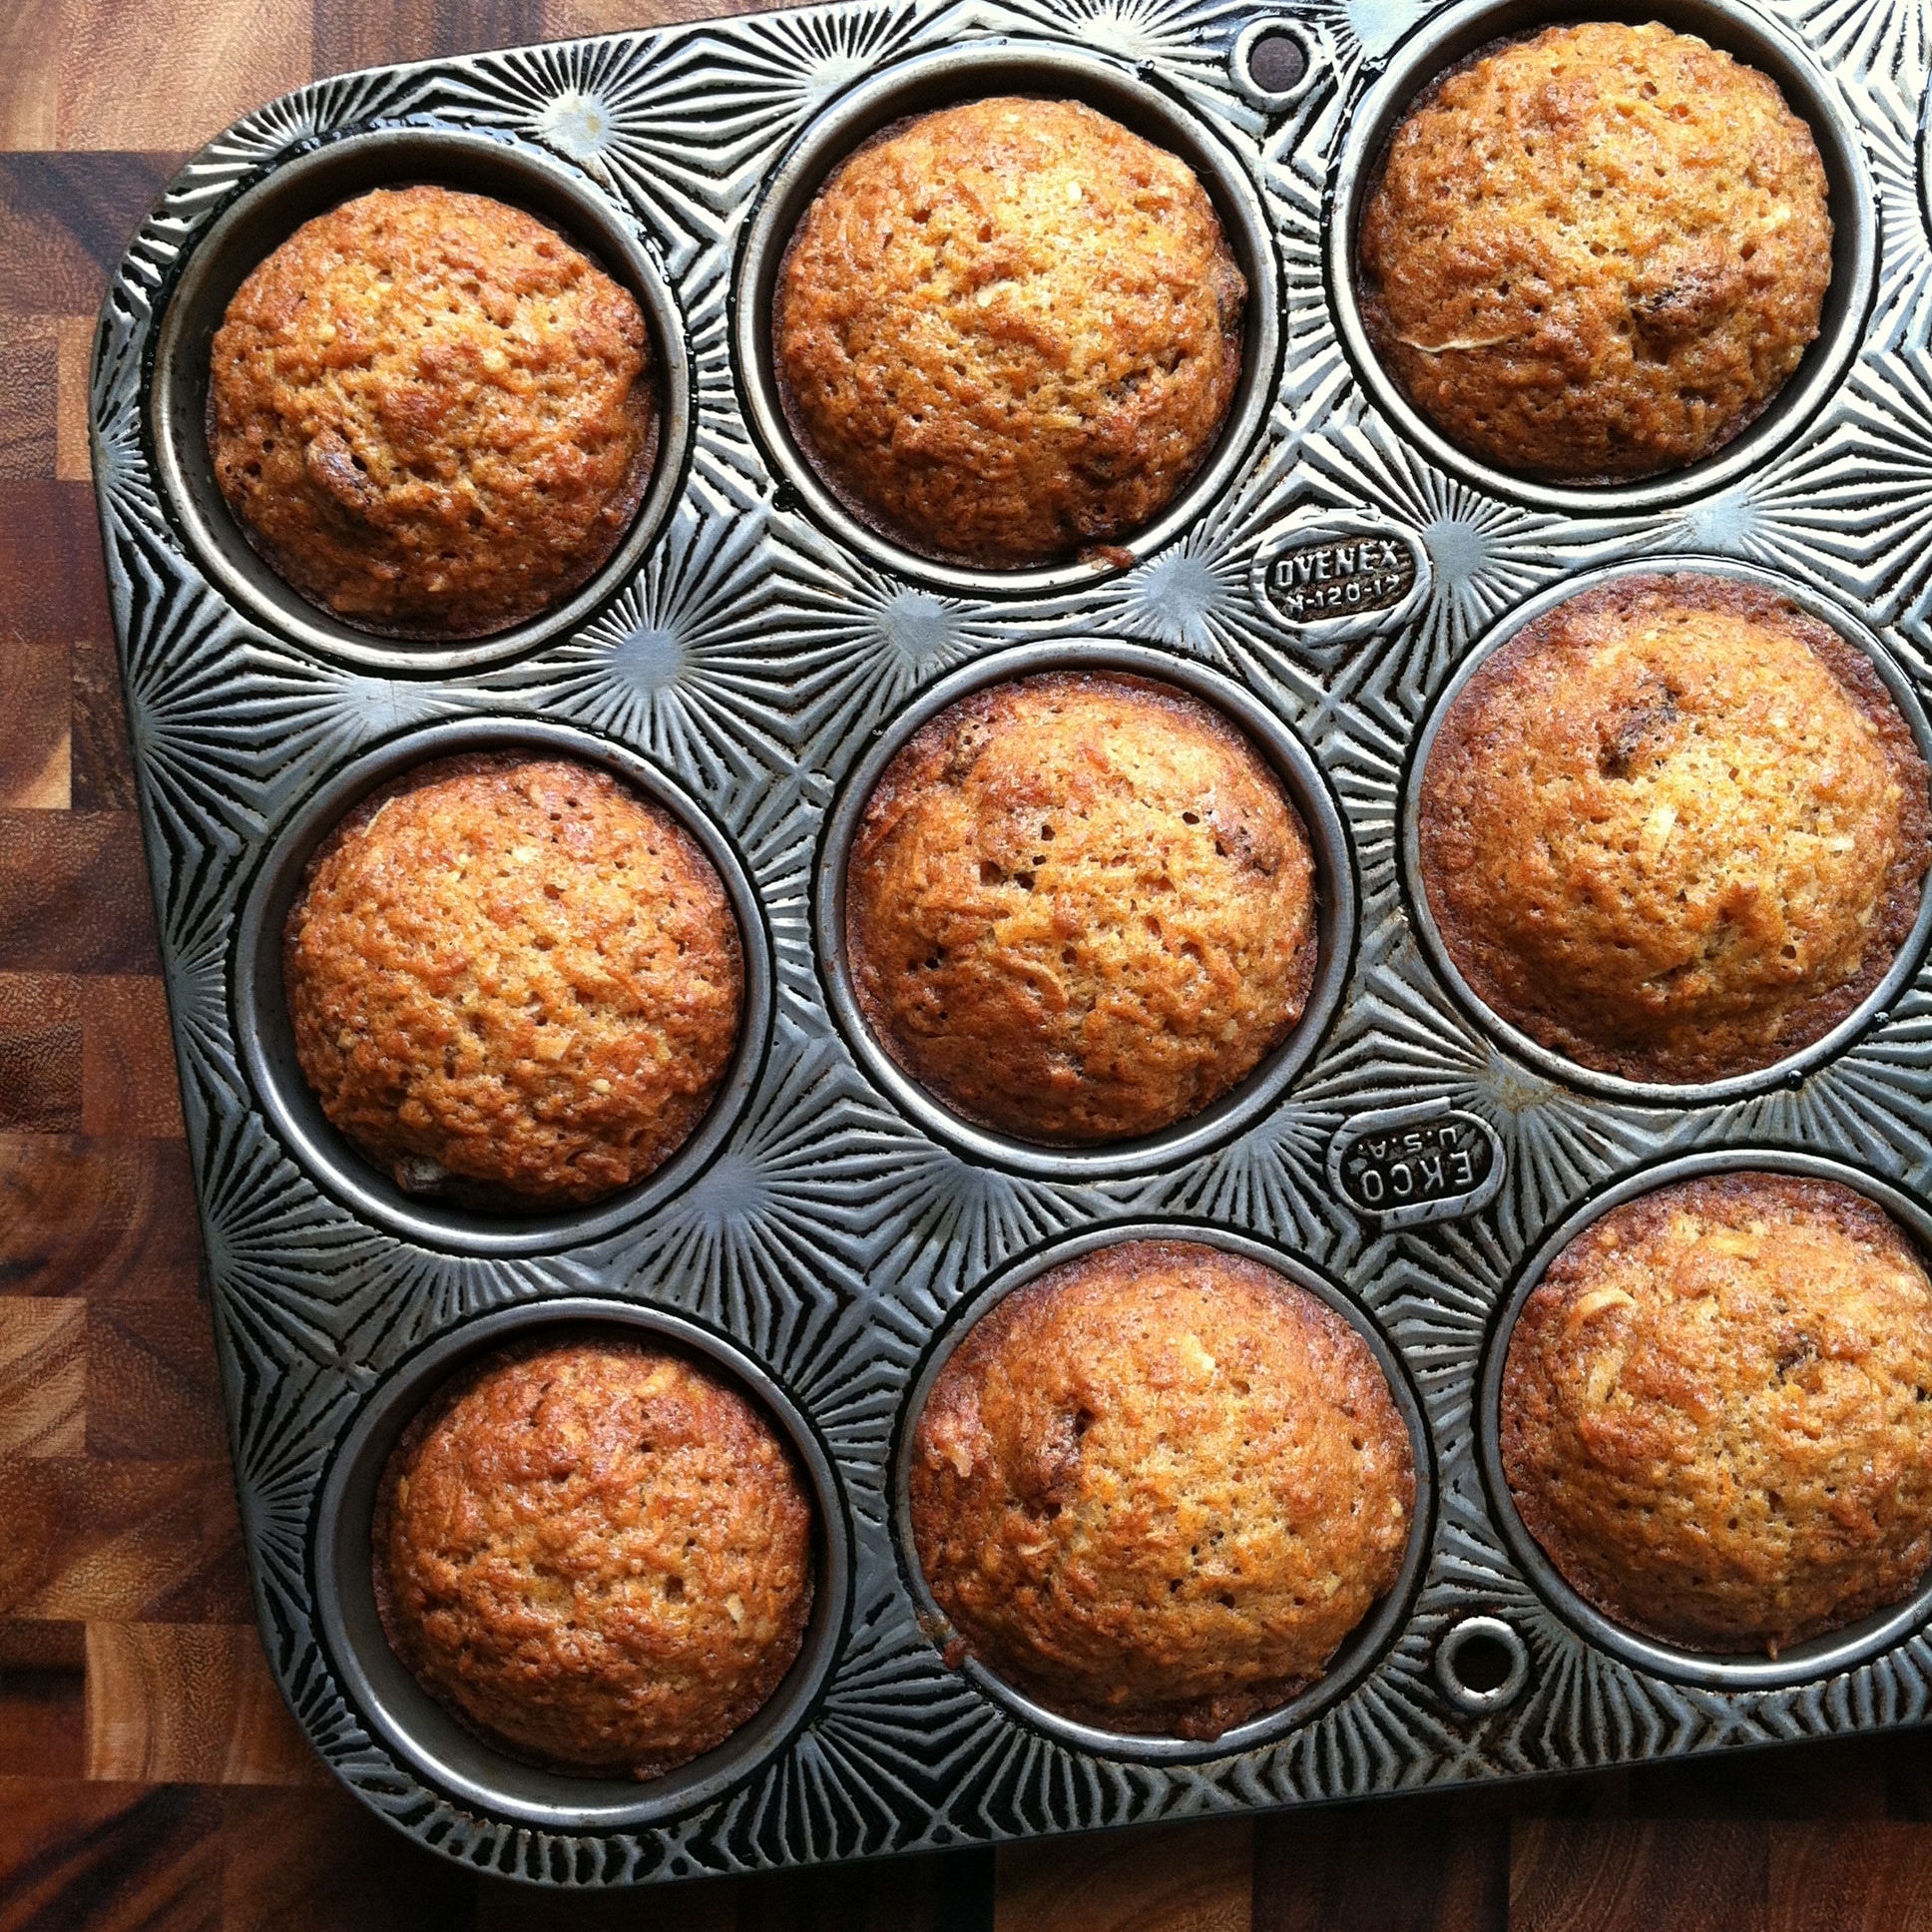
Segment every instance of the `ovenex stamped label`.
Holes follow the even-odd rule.
[[[1250,591],[1258,608],[1280,630],[1311,655],[1326,655],[1409,620],[1426,603],[1432,583],[1428,551],[1415,533],[1373,512],[1309,507],[1295,513],[1263,535],[1250,570]]]
[[[1325,1161],[1328,1183],[1345,1206],[1388,1228],[1458,1218],[1477,1212],[1498,1195],[1505,1177],[1505,1155],[1498,1135],[1481,1117],[1453,1108],[1445,1098],[1356,1116],[1336,1131]]]

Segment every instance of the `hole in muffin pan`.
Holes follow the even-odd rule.
[[[1090,1181],[1141,1174],[1193,1159],[1230,1140],[1276,1104],[1313,1055],[1339,1008],[1352,960],[1357,922],[1356,882],[1347,833],[1320,766],[1292,730],[1237,684],[1197,663],[1137,645],[1041,645],[1020,646],[979,660],[930,687],[875,738],[843,780],[821,835],[813,887],[814,942],[829,1010],[864,1072],[919,1128],[971,1160],[1044,1178]],[[859,1008],[845,942],[845,879],[850,848],[866,805],[885,768],[922,725],[953,704],[975,692],[1044,672],[1079,674],[1122,673],[1191,694],[1218,712],[1250,738],[1272,766],[1306,829],[1314,864],[1317,950],[1315,972],[1301,1018],[1287,1038],[1240,1083],[1209,1106],[1155,1135],[1088,1146],[1045,1146],[979,1127],[955,1114],[897,1065],[872,1033]]]
[[[218,591],[249,619],[326,657],[395,675],[440,675],[509,660],[580,624],[635,570],[677,502],[689,449],[694,395],[684,325],[671,292],[632,220],[584,176],[541,150],[475,132],[397,127],[351,132],[282,162],[236,199],[192,247],[168,303],[155,344],[149,427],[161,496],[196,561]],[[650,330],[656,400],[655,450],[645,494],[621,544],[586,583],[534,618],[486,637],[443,645],[390,639],[340,620],[293,589],[253,549],[218,487],[206,438],[211,344],[230,301],[246,276],[305,222],[367,191],[426,184],[492,197],[549,223],[637,298]]]
[[[773,173],[749,229],[733,285],[733,348],[746,420],[779,482],[813,518],[851,549],[904,577],[979,595],[1007,596],[1083,587],[1142,560],[1183,531],[1231,480],[1275,396],[1280,350],[1280,284],[1270,227],[1255,190],[1236,159],[1196,115],[1123,67],[1083,52],[994,41],[918,57],[867,80],[811,125]],[[886,536],[830,486],[789,428],[773,361],[771,307],[782,258],[798,222],[829,175],[868,138],[896,121],[944,107],[1007,94],[1081,101],[1189,164],[1209,196],[1248,287],[1240,379],[1219,435],[1201,467],[1153,522],[1114,541],[1117,561],[1103,565],[1074,560],[1010,571],[936,562]]]
[[[1433,1543],[1436,1471],[1424,1411],[1399,1357],[1368,1312],[1337,1285],[1291,1253],[1218,1225],[1176,1219],[1107,1223],[1052,1242],[1018,1259],[961,1298],[933,1339],[909,1387],[895,1427],[891,1456],[893,1529],[900,1574],[929,1638],[942,1645],[951,1625],[928,1590],[917,1556],[910,1518],[910,1460],[913,1431],[939,1373],[968,1332],[1006,1296],[1067,1262],[1122,1243],[1149,1240],[1197,1242],[1251,1259],[1305,1289],[1339,1314],[1366,1343],[1385,1378],[1410,1440],[1416,1490],[1408,1543],[1396,1582],[1340,1645],[1322,1678],[1289,1702],[1208,1740],[1104,1730],[1063,1715],[1035,1701],[969,1655],[958,1668],[964,1677],[1023,1721],[1075,1750],[1158,1763],[1196,1762],[1228,1757],[1266,1745],[1302,1726],[1349,1693],[1379,1663],[1403,1631]]]
[[[1932,874],[1924,881],[1915,922],[1887,971],[1851,1012],[1818,1039],[1766,1067],[1711,1081],[1680,1084],[1636,1081],[1587,1067],[1541,1044],[1488,1007],[1463,976],[1445,945],[1421,877],[1419,809],[1423,777],[1440,725],[1474,674],[1495,653],[1546,613],[1588,592],[1629,578],[1687,574],[1727,579],[1774,593],[1829,627],[1870,661],[1932,769],[1932,725],[1910,682],[1881,643],[1839,606],[1799,583],[1730,559],[1667,555],[1626,563],[1564,580],[1511,612],[1466,656],[1434,700],[1410,750],[1401,799],[1400,853],[1406,910],[1431,966],[1459,1006],[1514,1055],[1554,1081],[1615,1100],[1688,1109],[1729,1101],[1796,1083],[1850,1046],[1909,988],[1932,935]]]
[[[1486,1714],[1503,1708],[1516,1699],[1529,1681],[1529,1655],[1518,1633],[1499,1617],[1481,1616],[1462,1619],[1439,1640],[1435,1656],[1435,1673],[1443,1691],[1456,1706],[1473,1714]]]
[[[722,1148],[751,1096],[768,1041],[774,1002],[770,944],[759,896],[734,848],[706,812],[669,778],[635,752],[582,730],[537,721],[465,720],[412,730],[362,755],[310,795],[270,842],[245,892],[239,915],[232,966],[234,1018],[241,1065],[275,1134],[311,1180],[357,1214],[427,1247],[488,1256],[546,1253],[603,1237],[654,1209],[696,1178]],[[456,753],[491,749],[572,758],[603,768],[672,814],[691,835],[719,873],[738,925],[744,976],[741,1024],[737,1044],[712,1107],[682,1147],[656,1171],[621,1192],[578,1208],[520,1215],[483,1213],[404,1192],[329,1124],[297,1063],[282,981],[282,928],[312,853],[356,803],[375,789],[422,764]]]
[[[1373,404],[1429,459],[1493,495],[1549,509],[1592,515],[1633,512],[1714,493],[1755,470],[1813,419],[1855,357],[1875,293],[1878,224],[1873,185],[1859,132],[1834,88],[1811,57],[1783,27],[1735,0],[1658,0],[1658,4],[1609,4],[1584,10],[1546,0],[1477,0],[1451,8],[1406,39],[1354,110],[1331,177],[1326,205],[1325,279],[1339,340]],[[1490,43],[1582,20],[1662,25],[1704,41],[1773,79],[1792,112],[1809,125],[1826,173],[1833,233],[1832,271],[1817,335],[1790,378],[1755,419],[1719,449],[1692,465],[1640,480],[1590,484],[1547,483],[1503,470],[1460,448],[1439,432],[1382,366],[1367,337],[1356,295],[1356,242],[1364,207],[1388,139],[1410,105],[1438,76]]]
[[[1236,90],[1250,103],[1270,113],[1280,113],[1302,99],[1321,71],[1318,53],[1302,24],[1284,17],[1264,17],[1249,24],[1237,38],[1228,58],[1229,77]]]
[[[408,1357],[370,1394],[334,1452],[319,1492],[311,1540],[317,1634],[356,1713],[401,1762],[459,1802],[538,1827],[571,1833],[644,1827],[711,1803],[783,1749],[808,1715],[836,1664],[849,1611],[854,1557],[845,1506],[830,1457],[811,1426],[776,1381],[733,1343],[676,1313],[586,1294],[498,1309],[443,1332]],[[395,1443],[422,1405],[457,1369],[490,1349],[543,1334],[604,1329],[666,1343],[714,1368],[755,1401],[791,1449],[812,1496],[816,1522],[813,1602],[799,1656],[766,1704],[724,1742],[679,1769],[647,1781],[575,1776],[529,1766],[468,1731],[427,1693],[390,1649],[377,1616],[371,1576],[373,1510],[382,1470]]]
[[[1504,1471],[1501,1438],[1501,1384],[1511,1335],[1522,1308],[1560,1252],[1590,1225],[1621,1206],[1675,1184],[1725,1173],[1755,1171],[1839,1183],[1883,1208],[1915,1242],[1932,1269],[1932,1211],[1889,1183],[1838,1161],[1793,1150],[1726,1147],[1662,1163],[1632,1174],[1577,1206],[1536,1246],[1498,1307],[1485,1342],[1475,1413],[1477,1452],[1489,1510],[1519,1570],[1556,1615],[1585,1641],[1646,1672],[1688,1686],[1728,1691],[1770,1690],[1840,1675],[1899,1645],[1932,1620],[1932,1568],[1903,1601],[1826,1635],[1789,1647],[1778,1654],[1718,1655],[1683,1648],[1627,1630],[1590,1604],[1569,1584],[1529,1532],[1515,1506]]]

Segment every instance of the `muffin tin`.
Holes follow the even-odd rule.
[[[1409,875],[1408,794],[1426,728],[1460,672],[1567,587],[1628,568],[1728,568],[1777,585],[1871,653],[1924,744],[1932,576],[1920,532],[1932,486],[1932,270],[1922,167],[1928,21],[1922,0],[1863,9],[1700,0],[1638,8],[1766,67],[1813,126],[1830,175],[1839,245],[1825,331],[1785,393],[1734,445],[1682,476],[1628,487],[1559,491],[1490,473],[1439,442],[1372,365],[1347,287],[1357,188],[1393,113],[1448,59],[1571,11],[1552,4],[1207,0],[841,0],[824,7],[395,68],[320,82],[246,117],[192,161],[132,243],[103,308],[91,394],[97,486],[248,1560],[266,1653],[297,1718],[334,1771],[402,1831],[462,1863],[559,1887],[612,1886],[1637,1761],[1917,1721],[1932,1697],[1931,1594],[1777,1661],[1677,1655],[1604,1624],[1550,1572],[1495,1481],[1494,1377],[1513,1312],[1562,1238],[1632,1192],[1716,1165],[1843,1174],[1932,1245],[1932,985],[1925,913],[1887,986],[1824,1042],[1762,1077],[1695,1090],[1632,1089],[1544,1056],[1477,1009],[1442,967]],[[1418,1522],[1408,1572],[1308,1698],[1208,1746],[1071,1727],[973,1669],[948,1670],[902,1526],[899,1459],[910,1404],[964,1324],[1006,1288],[1097,1239],[1178,1231],[1273,1258],[1370,1336],[1418,1438]],[[1310,1016],[1280,1055],[1208,1117],[1115,1153],[1034,1150],[962,1127],[896,1076],[858,1025],[839,960],[836,862],[868,779],[924,716],[989,678],[1060,665],[1123,668],[1191,688],[1243,722],[1289,783],[1313,833],[1323,888],[1322,964]],[[764,301],[791,217],[846,146],[902,113],[995,89],[1081,97],[1189,157],[1215,199],[1251,286],[1247,376],[1218,446],[1180,502],[1106,567],[971,573],[910,558],[844,513],[790,446],[767,372]],[[568,750],[623,773],[679,814],[721,867],[746,939],[748,1025],[724,1095],[695,1142],[639,1190],[574,1214],[491,1221],[399,1196],[330,1134],[291,1071],[278,984],[278,928],[306,852],[357,795],[451,748],[518,743]],[[452,651],[394,645],[336,625],[263,573],[213,488],[200,440],[208,338],[230,291],[305,216],[374,184],[425,180],[496,195],[553,220],[640,295],[658,343],[665,418],[658,471],[632,536],[591,586],[538,623]],[[655,1785],[613,1786],[513,1766],[444,1721],[387,1656],[365,1598],[368,1495],[385,1446],[442,1373],[506,1333],[591,1321],[647,1327],[728,1366],[789,1434],[820,1500],[819,1601],[805,1653],[770,1706],[716,1753]]]

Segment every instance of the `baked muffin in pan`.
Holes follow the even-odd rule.
[[[1379,1364],[1355,1329],[1318,1297],[1256,1261],[1194,1241],[1135,1239],[1070,1260],[1004,1297],[968,1331],[937,1375],[914,1427],[909,1466],[909,1521],[921,1572],[964,1652],[1049,1709],[1108,1730],[1208,1739],[1284,1704],[1319,1680],[1333,1655],[1400,1575],[1416,1503],[1412,1443]]]
[[[1456,445],[1505,470],[1548,481],[1588,483],[1635,479],[1685,467],[1719,449],[1768,406],[1818,333],[1832,265],[1827,177],[1810,128],[1789,109],[1773,80],[1697,39],[1660,26],[1586,20],[1484,48],[1429,87],[1394,129],[1368,190],[1356,238],[1357,294],[1374,353],[1421,412]]]
[[[1841,1184],[1744,1171],[1668,1187],[1613,1209],[1568,1244],[1527,1299],[1511,1334],[1500,1390],[1504,1475],[1523,1523],[1578,1595],[1627,1628],[1697,1652],[1778,1652],[1904,1599],[1932,1563],[1932,1284],[1917,1248],[1878,1206]]]
[[[1419,879],[1447,951],[1473,992],[1502,1018],[1583,1067],[1667,1085],[1706,1082],[1767,1067],[1823,1036],[1882,980],[1915,924],[1928,860],[1928,772],[1913,735],[1867,656],[1794,604],[1755,584],[1679,572],[1622,579],[1559,604],[1484,661],[1450,705],[1431,746],[1418,795]]]
[[[1160,514],[1215,443],[1239,381],[1246,285],[1208,194],[1186,163],[1079,102],[1000,97],[936,111],[886,129],[833,172],[799,222],[779,268],[771,337],[781,403],[799,445],[827,484],[861,520],[915,551],[945,561],[1002,569],[1038,565],[1118,542]]]

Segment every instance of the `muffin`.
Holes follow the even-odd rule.
[[[902,1069],[965,1120],[1039,1144],[1088,1145],[1150,1134],[1195,1114],[1244,1078],[1291,1031],[1306,1005],[1317,953],[1313,869],[1307,834],[1268,762],[1222,716],[1175,689],[1123,676],[1051,673],[968,696],[925,724],[890,763],[864,809],[849,854],[845,885],[846,945],[857,1002],[868,1028]]]
[[[1363,322],[1380,363],[1451,442],[1507,470],[1560,482],[1640,478],[1694,463],[1736,436],[1780,390],[1817,334],[1832,263],[1826,176],[1812,136],[1769,78],[1695,39],[1661,27],[1590,21],[1491,46],[1442,78],[1414,103],[1391,137],[1367,196],[1357,238],[1357,278]]]
[[[1361,1335],[1317,1297],[1248,1258],[1190,1241],[1125,1242],[1064,1264],[1005,1297],[971,1328],[934,1381],[910,1445],[910,1526],[925,1584],[957,1635],[950,1661],[967,1654],[1048,1708],[1109,1730],[1209,1739],[1289,1700],[1317,1681],[1338,1648],[1400,1576],[1416,1500],[1411,1442],[1382,1371]]]
[[[1525,1525],[1572,1588],[1616,1623],[1694,1651],[1770,1654],[1835,1629],[1909,1596],[1932,1560],[1932,1288],[1914,1245],[1871,1201],[1838,1184],[1748,1171],[1662,1189],[1611,1211],[1567,1245],[1525,1303],[1510,1339],[1501,1389],[1501,1447],[1507,1483]]]
[[[1113,542],[1155,518],[1201,464],[1215,441],[1239,380],[1245,285],[1208,197],[1186,164],[1078,102],[996,98],[931,113],[887,129],[833,173],[800,221],[780,267],[771,328],[776,372],[791,431],[828,486],[864,521],[926,556],[986,567],[1022,567]]]
[[[1765,1068],[1819,1038],[1852,1011],[1888,970],[1915,922],[1928,856],[1928,774],[1910,730],[1866,656],[1776,594],[1734,581],[1683,573],[1627,579],[1563,602],[1484,662],[1447,710],[1427,761],[1417,803],[1421,883],[1450,958],[1486,1006],[1545,1046],[1597,1071],[1658,1083],[1695,1083]]]
[[[375,1600],[388,1643],[428,1692],[471,1731],[526,1762],[585,1775],[654,1778],[720,1744],[767,1702],[799,1653],[812,1599],[812,1505],[786,1450],[761,1412],[714,1372],[662,1347],[602,1333],[503,1350],[457,1378],[409,1425],[380,1478],[372,1533]]]
[[[297,1060],[328,1121],[402,1188],[486,1209],[529,1211],[589,1203],[645,1178],[672,1156],[703,1119],[728,1068],[741,1024],[743,973],[738,927],[719,875],[688,831],[608,773],[565,759],[507,752],[434,761],[363,802],[317,850],[284,926],[283,977]]]
[[[232,299],[212,347],[208,435],[217,483],[251,545],[297,592],[346,623],[383,636],[443,642],[483,636],[531,619],[585,582],[617,549],[642,499],[656,447],[647,324],[634,297],[540,220],[484,197],[421,186],[371,192],[307,223],[251,272]]]

